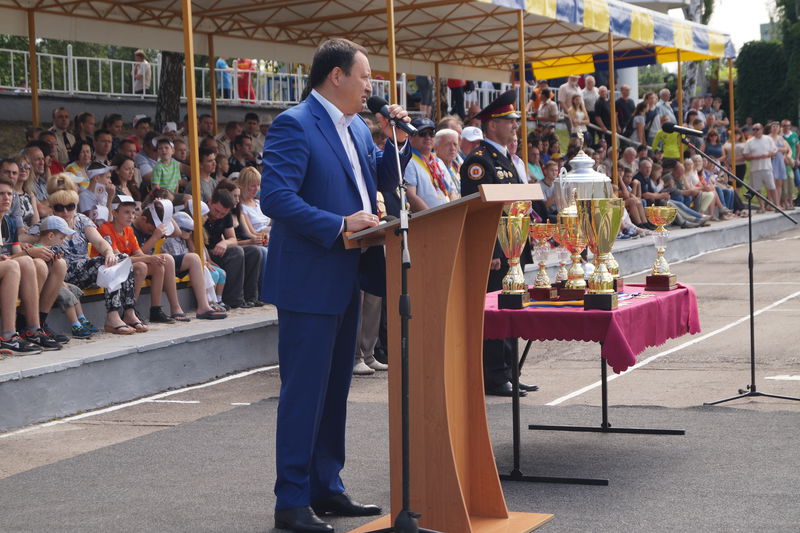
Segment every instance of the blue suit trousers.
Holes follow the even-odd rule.
[[[356,286],[351,298],[343,313],[338,315],[312,314],[278,309],[279,327],[279,354],[281,385],[280,400],[278,407],[276,459],[278,476],[275,484],[276,510],[307,506],[313,501],[343,493],[345,488],[339,474],[345,464],[345,425],[347,401],[353,370],[360,311],[359,291]]]

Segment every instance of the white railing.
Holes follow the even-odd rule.
[[[157,56],[154,62],[149,64],[151,72],[151,82],[142,93],[134,92],[133,67],[141,64],[134,61],[100,58],[78,57],[72,55],[72,47],[68,46],[68,55],[38,53],[39,91],[43,93],[67,95],[85,95],[147,99],[156,98],[159,83],[161,56]],[[299,67],[296,72],[269,72],[265,70],[240,70],[235,62],[233,66],[226,69],[215,69],[216,87],[211,87],[210,67],[195,67],[196,96],[200,102],[209,102],[213,90],[219,103],[240,104],[252,104],[256,106],[288,106],[298,103],[307,78]],[[6,72],[0,79],[0,90],[26,93],[30,91],[29,63],[28,51],[0,49],[0,72]],[[390,100],[390,83],[386,80],[374,79],[372,85],[374,94]],[[402,106],[406,104],[406,81],[404,73],[398,83]],[[185,76],[182,76],[181,98],[185,99]]]

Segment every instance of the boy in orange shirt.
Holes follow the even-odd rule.
[[[151,277],[151,306],[149,316],[150,322],[163,323],[186,322],[190,320],[183,311],[178,300],[175,273],[175,263],[173,257],[167,254],[148,255],[142,252],[132,227],[135,216],[136,203],[132,197],[119,194],[112,205],[113,211],[113,222],[107,222],[98,228],[99,233],[111,244],[116,253],[123,253],[130,256],[134,271],[135,285],[135,297],[138,298],[147,275]],[[161,291],[166,292],[172,314],[169,316],[165,314],[161,306]]]

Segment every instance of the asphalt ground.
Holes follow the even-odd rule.
[[[800,483],[797,446],[800,423],[800,402],[761,397],[734,401],[718,407],[703,407],[702,403],[733,396],[750,382],[747,246],[711,252],[672,266],[681,281],[696,287],[703,333],[676,339],[640,354],[638,367],[609,381],[610,420],[614,426],[686,428],[687,436],[604,435],[522,430],[522,469],[525,474],[608,478],[608,488],[504,482],[508,506],[515,511],[550,512],[557,516],[540,531],[798,531],[800,512],[796,497]],[[267,368],[179,391],[0,435],[0,514],[4,531],[271,531],[275,400],[279,389],[277,370]],[[800,356],[795,339],[800,321],[800,229],[755,243],[757,390],[800,398]],[[542,388],[522,399],[522,423],[598,425],[600,419],[599,346],[585,343],[536,342],[523,372],[523,380]],[[386,373],[353,380],[349,421],[349,460],[344,476],[352,493],[361,500],[388,505]],[[510,406],[508,399],[486,398],[499,471],[506,471],[511,465]],[[337,532],[364,522],[337,520]],[[625,278],[630,282],[643,281],[644,274]]]

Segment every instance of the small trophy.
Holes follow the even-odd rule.
[[[624,282],[623,278],[619,275],[619,264],[612,253],[610,251],[606,260],[606,266],[612,276],[614,280],[614,288],[615,292],[622,292],[624,288]]]
[[[571,255],[571,265],[567,274],[567,280],[564,285],[558,292],[560,300],[583,300],[587,285],[584,278],[585,274],[581,264],[581,254],[586,246],[586,239],[580,224],[576,206],[573,204],[559,212],[558,223],[560,229],[559,242]]]
[[[646,290],[653,291],[668,291],[676,288],[677,276],[670,272],[670,267],[664,256],[669,236],[669,231],[664,226],[671,224],[677,214],[677,208],[673,206],[651,206],[645,208],[648,221],[658,227],[653,233],[653,239],[657,252],[657,258],[652,268],[651,275],[646,276]]]
[[[557,229],[552,238],[560,245],[556,250],[556,255],[559,262],[559,267],[552,287],[562,290],[568,279],[568,273],[566,265],[570,260],[571,254],[566,248],[562,239],[562,226],[557,223]]]
[[[502,290],[498,297],[498,309],[521,309],[530,301],[528,289],[520,263],[520,256],[527,241],[529,232],[530,218],[528,213],[513,207],[509,211],[509,215],[502,216],[498,229],[498,237],[502,251],[506,257],[509,267],[508,271],[502,281]]]
[[[529,289],[530,298],[535,301],[550,301],[558,299],[558,292],[557,288],[553,287],[546,270],[546,264],[550,251],[548,240],[554,236],[558,230],[558,225],[549,223],[538,223],[530,225],[530,235],[536,241],[536,245],[534,249],[534,259],[538,261],[539,269],[534,282],[534,286]]]
[[[617,294],[614,289],[614,279],[606,265],[607,259],[620,228],[624,211],[624,204],[621,198],[604,198],[602,199],[579,199],[577,203],[579,219],[589,247],[595,257],[595,270],[588,282],[588,292],[584,298],[584,310],[611,310],[616,309],[618,304]]]

